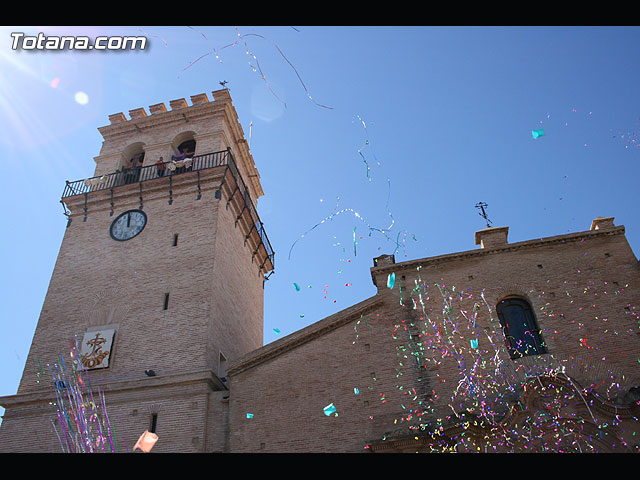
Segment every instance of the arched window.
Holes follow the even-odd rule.
[[[120,183],[133,183],[138,181],[140,176],[141,168],[144,162],[145,151],[144,150],[144,143],[140,142],[137,142],[126,147],[121,154],[120,167],[118,171],[121,172]]]
[[[196,141],[192,139],[191,139],[181,143],[178,147],[178,151],[182,154],[189,158],[193,157],[194,153],[195,153]]]
[[[522,298],[514,297],[509,297],[499,303],[496,308],[498,316],[504,332],[507,345],[511,358],[516,359],[524,356],[535,355],[546,353],[546,349],[534,315],[533,310],[528,302]]]

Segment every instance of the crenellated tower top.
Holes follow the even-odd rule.
[[[128,168],[133,157],[142,158],[142,166],[153,165],[159,160],[166,162],[183,153],[198,155],[230,149],[242,176],[245,180],[251,196],[255,201],[264,194],[260,182],[260,177],[251,154],[235,109],[232,104],[228,89],[213,91],[211,101],[206,93],[197,94],[190,97],[191,104],[184,98],[169,101],[169,109],[163,102],[149,106],[148,110],[142,107],[129,110],[129,118],[122,112],[109,115],[109,125],[98,128],[104,139],[100,154],[94,158],[96,165],[94,176],[98,177],[118,171],[122,168]]]

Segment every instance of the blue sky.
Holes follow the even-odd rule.
[[[509,242],[586,230],[595,216],[614,216],[617,225],[625,225],[628,239],[636,255],[640,252],[640,217],[637,206],[640,165],[640,97],[640,29],[636,27],[466,27],[270,26],[266,27],[104,26],[96,27],[0,27],[0,157],[5,175],[0,197],[3,207],[0,339],[0,395],[15,394],[67,223],[59,201],[65,181],[91,177],[102,139],[96,128],[109,124],[108,115],[219,89],[221,81],[226,81],[260,174],[265,195],[256,204],[276,254],[276,270],[265,286],[265,344],[293,332],[375,294],[369,271],[374,257],[391,252],[401,261],[478,248],[474,243],[474,232],[486,226],[474,205],[484,201],[493,226],[509,226]],[[53,35],[145,35],[151,43],[144,52],[12,51],[10,32]],[[542,128],[545,135],[534,140],[531,131]]]

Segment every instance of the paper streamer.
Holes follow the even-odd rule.
[[[386,229],[374,227],[367,223],[365,219],[355,210],[351,208],[346,208],[339,210],[338,209],[340,199],[338,196],[336,206],[333,213],[323,219],[300,236],[291,246],[288,255],[288,259],[291,260],[291,254],[295,245],[302,239],[318,227],[331,220],[341,214],[346,213],[351,213],[366,225],[370,232],[370,234],[374,231],[381,233],[387,240],[394,241],[388,234],[388,233],[393,226],[395,221],[390,213],[389,214],[392,220],[390,225]],[[399,232],[396,237],[395,241],[396,247],[394,254],[400,249],[400,244],[399,240],[401,232]],[[409,233],[414,240],[418,241],[413,233]],[[407,232],[403,231],[406,237]]]
[[[432,441],[433,451],[478,451],[477,445],[469,444],[478,437],[464,435],[470,423],[481,426],[487,433],[482,444],[484,448],[503,451],[581,451],[598,452],[601,447],[595,440],[611,433],[616,436],[617,421],[605,423],[592,408],[587,393],[619,405],[630,404],[620,395],[627,395],[628,386],[620,387],[625,375],[613,365],[606,366],[610,355],[626,355],[621,350],[592,360],[573,356],[558,358],[551,354],[528,356],[527,361],[516,367],[505,344],[506,332],[495,316],[495,308],[489,305],[483,290],[475,294],[471,287],[462,291],[453,286],[422,281],[418,272],[414,290],[400,304],[412,314],[397,319],[392,336],[395,341],[398,360],[396,368],[397,389],[404,394],[398,409],[400,413],[394,422],[394,429],[385,433],[384,440],[393,435],[421,436],[425,441]],[[525,426],[502,421],[515,405],[524,387],[542,389],[544,398],[550,398],[557,409],[533,410]],[[569,308],[585,313],[586,307],[596,307],[597,294],[623,295],[625,288],[604,284],[605,291],[596,291],[592,281],[589,286],[578,288],[580,296],[593,293],[594,298],[573,297]],[[580,385],[568,374],[568,368],[584,371],[606,369],[606,374],[597,385]],[[568,420],[576,402],[582,403],[589,422],[593,422],[595,433],[583,431],[581,424],[575,424]],[[615,336],[618,342],[621,332],[613,331],[607,321],[596,313],[591,322],[592,329],[601,321],[601,341],[606,342],[605,334]],[[552,309],[553,299],[549,298],[536,314],[552,317],[555,323],[563,314]],[[582,335],[580,346],[592,352],[599,350],[597,335]],[[447,425],[463,426],[462,432],[449,437],[453,444],[438,443]],[[459,377],[440,377],[437,367],[446,365],[457,367]],[[563,338],[555,326],[541,332],[543,340],[553,338],[558,342]],[[430,366],[435,367],[427,385],[421,384],[422,372]],[[550,390],[541,380],[552,383],[563,378],[565,387],[557,386]],[[627,418],[625,428],[637,429],[638,418]],[[545,292],[530,290],[528,296],[543,298]],[[449,407],[453,414],[443,414],[441,409]],[[379,394],[389,402],[390,396],[385,392]],[[566,296],[572,296],[565,280]],[[562,324],[564,329],[572,328],[570,324]],[[631,304],[626,312],[635,312]]]
[[[251,53],[246,42],[246,38],[251,37],[256,37],[266,41],[272,45],[286,62],[294,71],[308,98],[317,106],[328,109],[334,109],[331,107],[317,103],[312,97],[310,93],[297,70],[284,54],[278,45],[261,35],[253,33],[247,34],[241,34],[236,26],[234,27],[237,33],[237,40],[220,48],[220,50],[235,46],[241,41],[244,43],[246,54],[255,60],[256,65],[249,64],[254,71],[258,72],[268,88],[276,98],[286,105],[275,93],[268,82],[259,64],[257,57]],[[206,56],[213,54],[219,59],[218,50],[214,47],[212,52],[202,55],[182,70],[184,71]],[[199,33],[210,43],[208,39],[203,33],[198,31],[193,27],[189,26],[187,27]]]
[[[70,352],[71,363],[68,367],[62,355],[59,355],[58,362],[52,365],[47,364],[51,377],[51,389],[55,396],[54,404],[58,423],[52,423],[62,450],[67,453],[108,453],[117,451],[117,444],[107,412],[105,397],[102,389],[98,388],[94,390],[88,372],[82,368],[78,360],[80,349],[76,341]],[[42,363],[37,359],[43,374]],[[38,378],[41,378],[38,371]]]
[[[392,289],[394,288],[395,280],[395,273],[392,273],[388,275],[387,283],[387,287],[390,289]]]

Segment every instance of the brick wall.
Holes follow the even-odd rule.
[[[381,258],[371,272],[379,294],[351,309],[335,315],[249,355],[231,367],[231,450],[246,452],[359,452],[368,451],[368,445],[419,434],[424,429],[435,431],[455,421],[454,411],[481,413],[480,400],[487,401],[485,410],[504,415],[518,395],[521,383],[529,377],[549,371],[564,371],[575,383],[615,405],[631,387],[640,385],[637,363],[640,358],[640,328],[636,310],[640,300],[636,287],[640,274],[637,261],[624,236],[624,228],[611,225],[592,230],[508,245],[507,240],[487,242],[482,249],[395,264],[392,259]],[[531,302],[548,354],[510,360],[495,310],[498,302],[510,295],[522,296]],[[333,402],[339,416],[325,416],[323,408]],[[388,274],[395,273],[394,289],[387,288]],[[470,344],[471,337],[478,340],[477,351]]]
[[[220,353],[230,362],[263,345],[263,274],[253,238],[248,236],[246,216],[237,221],[243,206],[241,193],[231,197],[236,184],[225,166],[200,171],[163,178],[65,199],[70,216],[17,394],[2,400],[7,409],[0,431],[0,451],[57,451],[61,448],[52,428],[51,419],[55,417],[50,370],[60,366],[60,357],[70,364],[69,354],[77,334],[79,341],[87,330],[108,327],[116,330],[109,368],[90,371],[91,382],[103,389],[112,419],[130,448],[149,425],[151,413],[157,413],[159,441],[154,451],[224,451],[227,447],[227,389],[218,375]],[[112,171],[122,163],[124,153],[139,145],[152,154],[144,163],[155,162],[151,156],[167,152],[166,161],[170,159],[171,140],[198,137],[200,150],[233,144],[239,169],[247,174],[254,167],[249,153],[236,145],[235,135],[242,134],[235,113],[223,95],[219,105],[208,105],[199,98],[192,108],[173,102],[174,112],[154,108],[151,117],[137,109],[129,122],[123,115],[112,116],[112,125],[100,129],[106,139],[95,166],[98,174]],[[108,228],[121,212],[141,207],[147,216],[147,225],[137,237],[123,242],[113,241]],[[255,177],[248,185],[255,196],[261,191]],[[156,376],[148,377],[144,370],[153,370]]]

